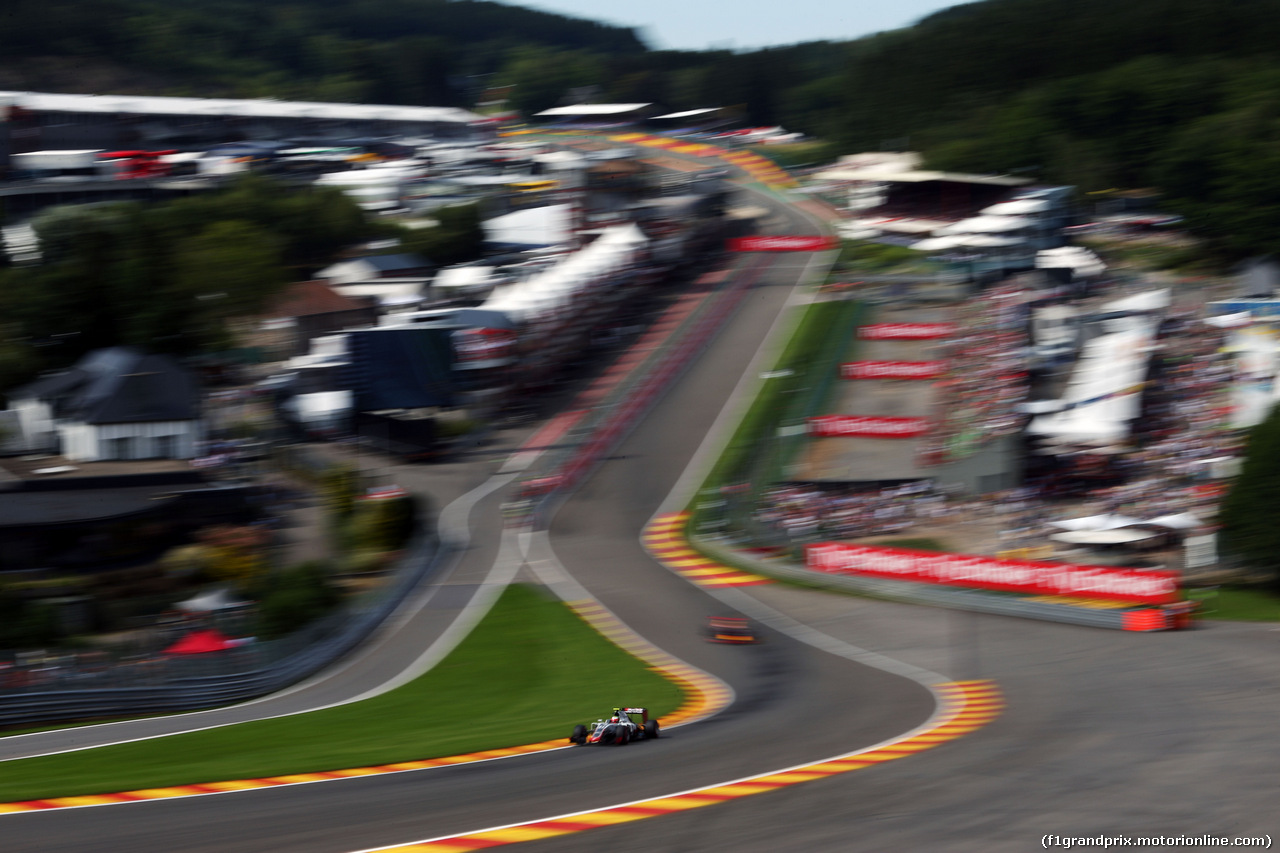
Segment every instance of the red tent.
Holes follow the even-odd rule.
[[[164,651],[166,655],[180,655],[201,654],[223,650],[234,646],[226,637],[214,629],[207,629],[194,631],[184,636]]]

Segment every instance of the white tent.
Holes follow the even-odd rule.
[[[1142,523],[1144,524],[1182,530],[1194,529],[1203,523],[1197,516],[1188,512],[1173,514],[1166,514]]]
[[[1029,434],[1066,438],[1124,439],[1128,434],[1131,422],[1138,416],[1140,400],[1148,365],[1153,324],[1145,318],[1133,318],[1134,326],[1127,330],[1099,336],[1086,344],[1060,399],[1065,406],[1062,411],[1037,417],[1027,426]]]
[[[1049,522],[1051,526],[1071,531],[1105,531],[1118,529],[1141,523],[1138,519],[1118,514],[1102,514],[1098,515]]]
[[[552,170],[568,170],[586,168],[588,161],[584,154],[577,152],[564,150],[560,150],[534,155],[533,160]]]
[[[994,216],[988,215],[965,219],[940,229],[934,233],[941,234],[959,234],[1000,233],[1024,229],[1032,224],[1032,220],[1023,217],[1013,216]]]
[[[648,240],[634,224],[607,227],[596,240],[580,251],[567,255],[551,268],[522,282],[515,283],[492,294],[483,305],[484,309],[502,311],[519,323],[535,320],[568,305],[576,295],[605,280],[609,275],[630,265],[639,249]]]
[[[960,247],[966,244],[964,238],[958,235],[946,236],[933,237],[921,240],[911,245],[912,249],[926,252],[941,251]]]
[[[1071,531],[1049,535],[1050,540],[1071,544],[1096,545],[1127,544],[1154,538],[1160,534],[1148,531],[1115,529],[1113,530],[1087,530]]]
[[[572,205],[558,204],[520,210],[487,220],[482,224],[486,240],[492,243],[526,245],[551,245],[567,243],[571,237],[572,225]]]
[[[982,210],[981,213],[985,215],[1012,216],[1019,216],[1043,212],[1048,209],[1050,205],[1048,201],[1043,199],[1019,198],[998,203]]]
[[[1167,289],[1142,292],[1113,301],[1100,306],[1099,311],[1104,313],[1115,312],[1152,312],[1162,310],[1172,304],[1171,291]]]
[[[1085,276],[1102,274],[1106,268],[1101,259],[1091,251],[1081,247],[1066,246],[1057,248],[1042,250],[1036,254],[1036,267],[1040,269],[1071,269],[1078,275]]]
[[[1252,314],[1248,311],[1212,316],[1205,318],[1204,323],[1220,328],[1239,328],[1247,326],[1252,322]]]
[[[176,608],[189,613],[205,613],[237,607],[244,606],[248,603],[237,599],[225,588],[216,588],[199,594],[193,597],[177,603]]]
[[[969,235],[958,235],[962,246],[977,248],[994,248],[1009,247],[1024,244],[1026,240],[1014,237],[997,236],[989,234],[971,234]]]

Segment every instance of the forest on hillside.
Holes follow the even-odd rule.
[[[633,30],[480,0],[193,0],[178,7],[152,0],[63,0],[55,17],[34,0],[9,0],[0,16],[0,88],[328,100],[351,102],[474,106],[487,89],[507,92],[506,106],[529,114],[587,93],[597,101],[651,102],[673,110],[710,106],[733,107],[745,124],[784,126],[835,142],[842,150],[914,149],[936,168],[1020,174],[1093,192],[1114,188],[1156,188],[1226,255],[1280,250],[1271,225],[1280,212],[1280,171],[1269,167],[1280,152],[1280,0],[1129,0],[985,0],[945,9],[910,27],[848,42],[817,42],[751,51],[654,51]]]

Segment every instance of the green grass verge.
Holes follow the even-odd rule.
[[[676,710],[682,699],[679,687],[603,638],[560,602],[529,586],[509,587],[484,621],[439,665],[410,684],[366,701],[321,711],[73,753],[0,763],[0,802],[8,802],[320,771],[438,757],[567,737],[575,724],[592,720],[619,704],[645,705],[657,716]]]
[[[847,308],[840,302],[812,302],[798,315],[793,329],[772,370],[779,375],[765,383],[735,429],[727,445],[704,480],[703,490],[712,492],[746,474],[751,462],[796,402],[796,397],[806,393],[809,367],[819,357],[826,338],[830,336]],[[695,501],[693,526],[696,530],[702,519],[702,511]]]
[[[1203,605],[1198,615],[1209,619],[1239,621],[1280,621],[1280,596],[1262,589],[1243,587],[1223,587],[1214,592],[1197,594],[1195,590],[1188,590],[1188,597],[1201,600]]]

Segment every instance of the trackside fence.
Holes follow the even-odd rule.
[[[263,696],[300,681],[335,663],[372,635],[401,604],[418,583],[440,564],[448,549],[424,524],[386,582],[371,592],[348,601],[326,617],[286,638],[254,644],[259,647],[211,653],[225,658],[221,662],[168,659],[137,667],[130,675],[113,668],[103,675],[111,684],[96,684],[92,675],[77,677],[73,682],[9,689],[0,692],[0,726],[12,727],[68,721],[170,713],[218,707]]]

